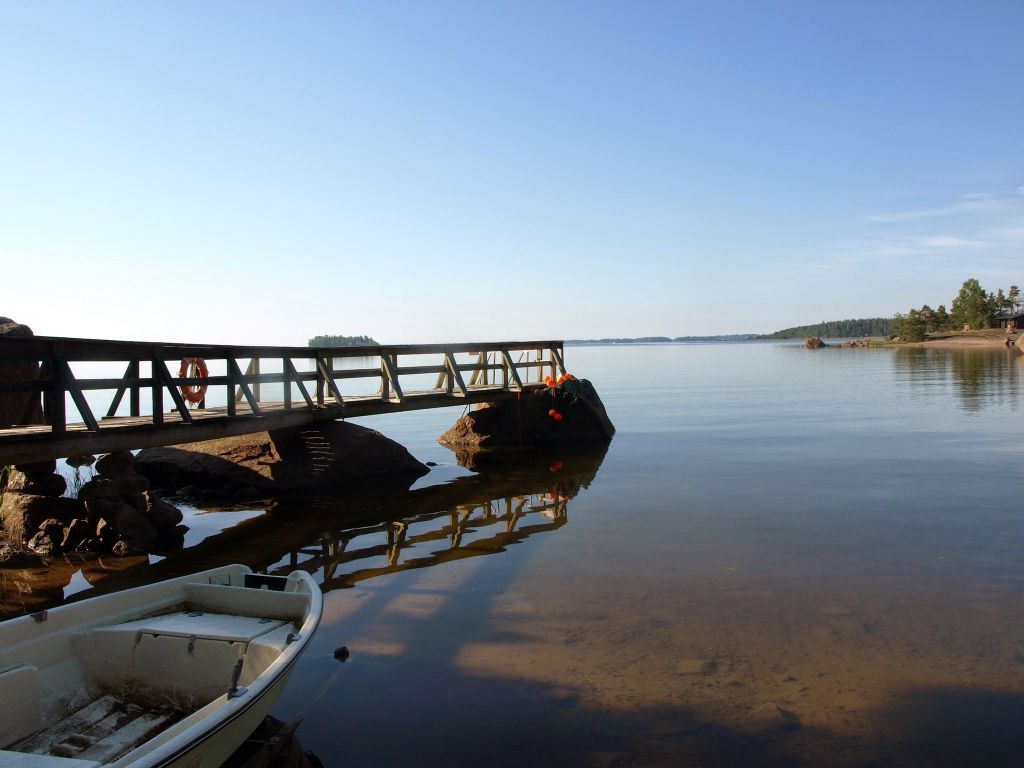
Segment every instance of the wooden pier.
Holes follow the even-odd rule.
[[[44,423],[0,428],[0,465],[193,442],[327,420],[496,401],[518,397],[521,392],[543,386],[543,375],[564,373],[563,341],[541,341],[348,347],[262,347],[151,343],[50,337],[0,338],[0,398],[22,397],[30,410],[42,399]],[[200,377],[183,376],[179,364],[192,357],[204,360],[208,375]],[[189,404],[182,393],[203,387],[203,401]],[[371,391],[345,394],[341,390],[357,380]],[[19,364],[37,372],[34,377],[10,377]]]

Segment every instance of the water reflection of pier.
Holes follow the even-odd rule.
[[[592,482],[604,457],[604,446],[597,451],[559,457],[517,457],[509,463],[489,463],[484,472],[442,484],[404,492],[366,493],[358,497],[328,497],[278,502],[267,511],[230,526],[154,564],[143,558],[102,560],[69,555],[45,568],[4,570],[0,584],[0,615],[10,616],[44,609],[65,602],[65,590],[72,581],[89,585],[66,598],[71,601],[231,563],[245,563],[257,571],[279,573],[302,567],[323,581],[324,591],[351,586],[367,579],[499,552],[536,534],[554,531],[566,525],[570,501]]]
[[[287,566],[275,569],[283,573],[299,568],[315,574],[322,569],[323,591],[348,587],[370,578],[500,552],[534,534],[558,529],[567,523],[569,498],[555,493],[533,493],[492,499],[483,502],[371,525],[347,528],[322,534],[317,547],[304,547],[291,551]],[[409,556],[415,548],[440,544],[440,548],[419,556]],[[491,535],[473,536],[484,530]],[[380,565],[371,565],[372,560],[382,560]],[[363,566],[346,571],[346,566]]]

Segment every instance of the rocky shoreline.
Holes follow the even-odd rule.
[[[66,480],[56,472],[56,461],[17,465],[10,471],[0,502],[0,522],[4,539],[0,545],[0,565],[27,566],[45,564],[46,560],[65,553],[125,555],[168,552],[182,546],[187,526],[181,525],[183,516],[180,510],[150,491],[148,480],[136,471],[134,457],[129,451],[105,455],[95,464],[96,475],[78,489],[77,498],[65,496]]]

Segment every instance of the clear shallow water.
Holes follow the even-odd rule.
[[[162,563],[92,564],[73,579],[109,588],[237,559],[273,571],[304,564],[326,583],[324,624],[274,713],[284,720],[303,714],[300,739],[328,765],[1020,765],[1024,738],[1024,576],[1022,512],[1024,441],[1019,403],[1024,356],[1005,351],[805,350],[797,346],[744,344],[569,348],[569,370],[594,381],[619,432],[604,456],[563,457],[565,468],[552,473],[548,456],[529,466],[478,477],[453,467],[450,453],[433,442],[458,413],[438,410],[361,420],[405,444],[419,459],[445,463],[432,475],[446,482],[397,498],[323,500],[261,514],[209,513],[201,516],[202,540]],[[31,574],[9,575],[27,601],[54,599]],[[342,643],[353,653],[343,666],[330,655]]]

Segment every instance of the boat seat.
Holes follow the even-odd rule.
[[[97,633],[108,637],[128,635],[134,640],[141,634],[247,643],[257,637],[285,624],[285,620],[265,617],[234,615],[197,610],[188,610],[145,618],[92,630],[89,634]]]
[[[302,593],[196,583],[185,584],[184,590],[186,601],[191,605],[213,611],[269,618],[290,619],[297,620],[304,616],[307,609],[309,598],[307,594]]]
[[[206,703],[227,691],[235,663],[242,658],[253,641],[278,630],[293,631],[291,622],[287,620],[233,615],[195,610],[164,614],[93,629],[75,636],[72,641],[72,648],[91,682],[105,689],[130,688],[163,693],[178,701]],[[251,663],[245,671],[254,677],[263,669]]]
[[[3,725],[3,741],[0,748],[14,742],[36,731],[42,726],[41,712],[40,689],[37,666],[22,664],[3,670],[0,674],[0,721]],[[0,766],[5,765],[1,756]]]

